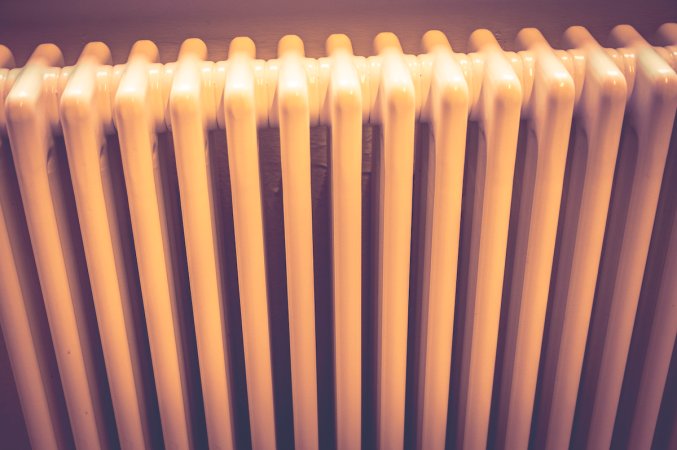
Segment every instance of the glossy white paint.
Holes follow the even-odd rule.
[[[98,114],[98,106],[101,96],[107,94],[97,86],[98,71],[110,72],[110,52],[104,43],[91,43],[86,46],[75,67],[71,70],[60,101],[60,113],[70,170],[93,294],[120,441],[122,448],[148,448],[150,444],[142,389],[137,390],[141,382],[136,344],[130,334],[131,323],[127,324],[125,318],[125,309],[131,311],[131,301],[121,251],[120,235],[116,225],[115,209],[110,207],[114,193],[108,164],[103,123]]]
[[[428,176],[428,184],[426,188],[426,226],[424,241],[424,280],[422,298],[422,330],[419,365],[417,448],[434,449],[444,449],[446,440],[453,326],[456,292],[457,270],[467,123],[469,113],[470,93],[463,69],[457,60],[446,37],[440,31],[432,31],[423,36],[423,44],[428,54],[419,56],[423,74],[430,77],[430,87],[427,102],[422,106],[421,118],[431,123]]]
[[[207,120],[203,115],[203,103],[212,100],[202,85],[203,60],[207,57],[207,49],[204,43],[197,39],[188,39],[183,43],[175,69],[169,99],[169,104],[180,194],[194,317],[207,430],[210,448],[227,449],[234,448],[230,391],[230,377],[228,367],[226,337],[223,308],[224,299],[220,276],[216,222],[213,207],[212,179],[207,131]]]
[[[469,46],[478,53],[471,56],[474,76],[480,77],[481,83],[479,98],[471,113],[480,124],[476,178],[467,282],[465,328],[463,332],[463,352],[461,364],[460,398],[457,428],[457,444],[461,449],[486,448],[498,336],[505,257],[506,253],[512,189],[522,96],[521,84],[513,68],[489,30],[478,30],[471,35]]]
[[[22,249],[16,247],[16,234],[19,233],[17,219],[12,213],[10,194],[6,184],[7,180],[2,179],[0,183],[0,201],[3,205],[0,209],[0,260],[4,262],[0,273],[0,323],[17,387],[24,416],[32,418],[26,422],[31,446],[53,450],[58,449],[59,442],[56,431],[58,419],[50,409],[48,397],[49,385],[45,383],[41,370],[41,363],[35,336],[31,327],[30,311],[26,303],[43,301],[39,296],[28,290],[21,282],[21,255],[17,255]],[[0,45],[0,91],[2,91],[10,69],[14,66],[12,54],[6,47]],[[0,147],[1,164],[8,164],[9,149]]]
[[[377,73],[371,81],[379,80],[375,91],[376,105],[371,114],[370,121],[381,125],[381,146],[379,154],[377,181],[378,202],[377,229],[375,288],[378,328],[376,361],[377,381],[377,444],[380,449],[402,448],[404,439],[405,402],[409,290],[409,278],[414,142],[414,126],[415,112],[414,85],[397,37],[391,33],[381,33],[374,40],[375,49],[379,56],[369,61],[372,73]]]
[[[506,329],[503,344],[503,363],[498,403],[497,446],[515,449],[526,449],[528,445],[541,351],[541,345],[546,315],[548,292],[555,245],[574,101],[574,81],[560,60],[537,29],[524,29],[517,35],[517,45],[524,50],[520,54],[524,72],[531,74],[523,82],[523,88],[529,91],[529,100],[523,104],[523,116],[527,121],[528,133],[525,151],[521,199],[513,199],[520,204],[512,266],[511,288],[504,305],[508,309]]]
[[[226,79],[223,93],[224,117],[228,148],[228,155],[233,201],[233,212],[241,306],[241,311],[252,445],[256,449],[274,448],[276,444],[274,406],[267,288],[265,278],[266,267],[259,167],[257,125],[257,99],[265,96],[265,90],[256,90],[257,78],[255,74],[255,50],[253,42],[247,38],[238,38],[231,43],[228,66],[225,71]]]
[[[149,41],[138,41],[131,51],[129,61],[122,73],[114,99],[114,121],[118,133],[127,192],[142,293],[165,446],[174,449],[191,449],[191,436],[184,381],[181,374],[183,362],[180,355],[177,320],[172,311],[172,304],[176,297],[171,261],[167,254],[168,250],[162,186],[156,179],[159,175],[159,168],[156,129],[162,122],[154,119],[152,106],[157,106],[158,84],[150,82],[151,76],[157,77],[159,67],[152,64],[157,58],[157,48]]]
[[[63,213],[63,199],[53,197],[50,182],[50,173],[57,171],[50,124],[47,118],[50,109],[56,109],[55,98],[49,94],[55,86],[59,70],[51,67],[63,64],[59,48],[49,44],[43,44],[37,48],[24,68],[17,75],[4,103],[9,137],[27,221],[61,378],[76,445],[81,448],[108,448],[100,416],[101,411],[95,388],[90,388],[90,384],[95,382],[92,357],[87,340],[81,338],[83,322],[78,323],[77,310],[83,301],[82,293],[76,283],[72,247],[69,236],[59,230],[59,215]]]
[[[543,362],[543,389],[540,402],[537,406],[538,422],[536,443],[554,449],[564,449],[569,447],[580,378],[594,297],[597,274],[602,247],[627,93],[627,84],[624,76],[604,50],[584,28],[572,27],[564,34],[569,46],[579,49],[572,52],[575,65],[584,65],[585,79],[575,113],[579,128],[574,136],[574,160],[571,177],[570,204],[564,217],[563,232],[558,264],[550,297],[553,311],[547,338],[546,358]]]
[[[612,39],[619,49],[628,79],[633,79],[633,87],[629,89],[624,131],[625,152],[636,152],[629,189],[623,231],[618,230],[619,221],[615,221],[607,232],[608,245],[619,246],[617,260],[611,260],[608,265],[602,264],[596,302],[608,304],[608,312],[595,318],[589,345],[599,348],[593,357],[600,359],[600,367],[593,374],[594,396],[587,446],[592,449],[603,449],[610,446],[621,389],[651,237],[661,184],[677,106],[677,74],[631,26],[618,26],[611,33]]]
[[[331,127],[332,238],[333,266],[334,338],[335,359],[337,448],[361,448],[362,405],[362,212],[356,205],[362,205],[362,157],[363,97],[361,85],[349,38],[344,35],[331,35],[326,42],[331,73],[327,96]]]
[[[315,325],[315,302],[314,285],[310,147],[310,115],[311,103],[304,65],[303,43],[299,37],[291,35],[281,39],[278,47],[279,67],[276,100],[279,125],[282,175],[289,324],[295,447],[305,450],[315,449],[319,446],[318,433]]]

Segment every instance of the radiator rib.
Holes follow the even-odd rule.
[[[83,299],[74,275],[73,258],[66,253],[73,249],[64,233],[60,233],[58,208],[63,207],[50,187],[50,172],[56,172],[51,131],[44,113],[46,99],[43,93],[43,78],[49,67],[60,64],[62,59],[60,51],[54,46],[46,44],[38,47],[29,60],[25,69],[15,83],[6,100],[6,110],[10,142],[15,162],[23,202],[53,339],[76,444],[83,448],[107,448],[107,440],[101,419],[102,410],[95,385],[96,378],[88,341],[81,339],[83,323],[78,323],[78,305],[82,305]]]
[[[0,273],[0,305],[0,322],[14,373],[22,409],[27,418],[27,427],[31,445],[37,448],[55,450],[59,448],[59,440],[56,428],[58,421],[49,405],[48,394],[49,385],[43,380],[37,347],[31,328],[29,312],[25,306],[31,294],[23,290],[20,280],[19,271],[21,270],[15,262],[12,244],[14,228],[8,223],[12,218],[4,216],[8,206],[2,197],[2,208],[0,212],[0,256],[3,262],[3,269]]]
[[[246,38],[238,38],[231,43],[229,64],[224,92],[225,122],[228,146],[228,154],[233,200],[233,212],[241,304],[241,310],[252,446],[256,449],[275,448],[276,444],[268,301],[268,296],[265,276],[266,272],[259,164],[257,134],[257,124],[253,61],[255,51],[253,42]]]
[[[207,54],[207,48],[201,40],[189,39],[182,44],[172,84],[169,103],[176,160],[192,299],[205,413],[210,446],[221,449],[234,449],[231,414],[231,405],[226,346],[224,339],[226,335],[221,299],[223,298],[218,257],[209,160],[209,150],[206,133],[207,122],[202,113],[203,92],[200,74],[200,64]]]
[[[617,167],[614,188],[605,239],[607,247],[614,242],[617,253],[607,250],[601,264],[596,297],[595,313],[592,320],[586,358],[597,363],[588,365],[589,372],[584,375],[590,385],[589,391],[583,385],[582,392],[595,391],[591,406],[581,403],[578,408],[589,410],[587,445],[591,448],[604,448],[610,446],[623,377],[651,236],[665,162],[677,104],[677,77],[664,60],[632,29],[617,27],[611,35],[623,47],[634,48],[634,58],[623,58],[626,64],[636,63],[634,86],[628,102]],[[635,157],[633,172],[626,175],[623,164]],[[625,218],[614,214],[623,209]],[[587,418],[587,411],[582,411],[582,417]]]
[[[126,447],[142,447],[150,445],[143,398],[140,394],[141,380],[138,376],[139,356],[132,350],[137,347],[128,334],[124,310],[125,304],[129,310],[131,300],[126,289],[125,271],[116,261],[116,252],[113,225],[106,200],[114,194],[109,179],[105,179],[103,173],[109,171],[105,157],[105,137],[102,123],[95,108],[97,66],[110,62],[110,53],[105,45],[98,43],[91,43],[86,46],[78,62],[76,71],[70,75],[68,83],[61,98],[60,113],[63,120],[63,129],[75,197],[88,266],[105,360],[112,393],[115,413],[121,444]],[[138,371],[135,377],[134,366]]]
[[[574,99],[573,79],[539,32],[534,29],[524,29],[517,35],[518,47],[533,52],[533,60],[522,59],[524,63],[530,62],[534,65],[523,69],[533,71],[533,86],[525,113],[528,125],[524,170],[521,181],[522,185],[521,198],[512,199],[519,205],[515,247],[512,259],[510,289],[503,308],[508,308],[506,328],[503,340],[503,362],[497,409],[497,446],[503,448],[527,448],[528,444],[546,311],[548,290],[554,251]]]
[[[445,445],[452,347],[452,329],[449,325],[454,320],[454,300],[456,296],[456,270],[458,258],[458,240],[460,229],[462,185],[465,154],[466,131],[469,109],[469,90],[461,67],[455,59],[448,41],[441,32],[429,32],[423,38],[426,49],[431,58],[431,77],[430,96],[426,113],[432,125],[427,193],[424,265],[423,272],[428,278],[424,281],[422,297],[422,330],[419,366],[418,432],[417,441],[418,448],[443,449]]]
[[[480,124],[480,137],[477,150],[477,168],[467,284],[466,311],[461,372],[461,384],[457,438],[457,446],[464,448],[482,448],[486,447],[497,344],[505,257],[507,242],[510,206],[522,94],[519,80],[492,34],[485,30],[478,30],[470,37],[470,45],[484,56],[482,87],[477,107]]]
[[[649,340],[646,349],[646,359],[642,368],[637,393],[637,402],[634,406],[628,441],[628,448],[647,448],[651,447],[664,389],[666,385],[671,354],[677,334],[677,316],[674,312],[675,306],[674,294],[677,290],[677,225],[673,205],[671,237],[667,252],[667,258],[662,276],[662,282],[659,287]]]
[[[549,299],[553,309],[550,328],[546,341],[541,403],[537,405],[537,445],[545,445],[549,448],[567,448],[569,443],[594,294],[597,270],[602,250],[602,243],[624,111],[627,86],[622,73],[599,45],[585,29],[573,27],[565,35],[572,47],[578,47],[585,55],[585,82],[576,115],[580,129],[576,130],[570,150],[572,156],[570,187],[564,212],[557,270]]]
[[[19,210],[12,205],[10,181],[7,170],[11,164],[5,152],[9,151],[0,141],[0,155],[3,172],[0,178],[0,257],[4,265],[0,273],[0,315],[0,323],[14,373],[22,409],[25,415],[31,419],[26,422],[31,445],[38,448],[58,450],[60,443],[56,427],[58,422],[55,411],[50,407],[49,396],[49,385],[44,378],[48,375],[41,372],[40,352],[31,325],[30,312],[26,304],[42,300],[38,291],[28,289],[21,283],[22,259],[16,252],[31,251],[27,248],[17,247],[21,241],[18,236],[21,231],[18,222]],[[0,46],[0,68],[13,68],[14,64],[13,57],[6,47]]]
[[[405,395],[408,312],[410,245],[411,226],[414,130],[414,87],[397,38],[388,32],[377,35],[375,45],[377,52],[382,58],[379,90],[377,94],[377,120],[381,126],[382,138],[378,164],[378,188],[379,195],[376,288],[376,296],[378,316],[377,387],[377,440],[379,448],[402,448],[404,439]]]
[[[154,122],[149,110],[150,102],[148,71],[150,63],[157,59],[157,47],[148,41],[138,41],[132,49],[129,63],[121,77],[115,99],[115,122],[119,135],[125,180],[128,190],[129,206],[146,317],[165,446],[169,448],[190,448],[189,413],[183,376],[177,321],[173,314],[172,302],[175,301],[174,283],[167,246],[162,203],[162,186],[157,179],[159,168],[157,141]]]
[[[303,42],[297,36],[287,36],[280,41],[278,52],[280,59],[277,99],[280,134],[286,258],[293,409],[294,413],[294,435],[296,448],[311,450],[318,447],[317,387],[316,371],[315,307],[313,257],[311,179],[310,174],[310,101],[303,60]]]
[[[331,85],[328,93],[330,105],[331,139],[332,246],[333,258],[334,345],[335,353],[337,448],[359,448],[361,444],[362,406],[362,233],[361,209],[356,211],[356,205],[362,205],[361,179],[362,175],[362,93],[358,74],[352,62],[352,45],[345,35],[332,35],[327,42],[327,51],[332,61]]]
[[[641,301],[653,308],[650,328],[642,330],[648,337],[645,345],[638,350],[643,358],[643,366],[638,371],[637,385],[632,387],[636,392],[636,399],[631,417],[627,440],[629,448],[647,448],[651,446],[656,428],[664,389],[668,380],[668,372],[677,334],[677,315],[674,311],[677,288],[677,223],[676,219],[677,203],[670,184],[664,182],[661,188],[659,206],[656,216],[655,232],[659,237],[668,236],[669,242],[666,246],[660,239],[655,241],[650,245],[659,253],[666,252],[660,277],[657,268],[651,271],[651,258],[647,264],[647,281],[662,279],[651,284],[649,289],[643,290]],[[663,180],[673,179],[677,173],[677,136],[673,129]],[[677,26],[673,24],[666,24],[659,29],[659,34],[669,43],[677,43]],[[674,69],[677,68],[677,47],[672,46],[672,53],[660,53],[661,48],[656,49]],[[629,366],[633,361],[628,361]]]

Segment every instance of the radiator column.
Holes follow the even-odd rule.
[[[53,65],[63,65],[60,50],[51,44],[41,44],[33,53],[7,97],[6,104],[8,131],[34,254],[67,405],[76,445],[80,449],[108,448],[103,422],[101,405],[98,396],[90,343],[80,338],[86,324],[78,323],[78,310],[83,304],[83,294],[78,286],[77,271],[72,253],[73,247],[69,236],[59,230],[59,221],[68,220],[63,211],[63,199],[53,192],[50,183],[50,173],[56,172],[58,161],[53,149],[54,143],[46,111],[45,75]]]
[[[188,39],[181,45],[169,97],[169,108],[176,161],[193,311],[206,423],[210,448],[227,450],[234,448],[227,346],[225,324],[223,287],[221,283],[213,199],[207,131],[207,121],[203,114],[204,91],[201,74],[203,61],[207,55],[206,45],[198,39]]]
[[[132,309],[125,269],[122,265],[120,239],[114,208],[110,207],[114,193],[110,178],[103,175],[110,172],[105,146],[103,122],[98,113],[97,71],[101,65],[110,64],[111,55],[104,43],[88,43],[70,74],[60,102],[60,112],[74,193],[94,302],[121,446],[125,449],[150,448],[150,441],[139,362],[133,332],[133,324],[125,322],[125,308]]]
[[[571,27],[564,36],[577,51],[572,51],[575,61],[579,62],[584,58],[585,81],[575,115],[577,120],[573,144],[570,148],[571,156],[569,188],[562,218],[562,234],[558,243],[558,257],[553,274],[553,285],[549,299],[552,309],[549,328],[546,333],[540,399],[535,411],[535,446],[563,450],[569,447],[575,408],[603,241],[626,98],[626,82],[622,73],[606,53],[582,27]]]
[[[380,81],[376,98],[377,102],[370,121],[381,125],[381,145],[379,156],[377,180],[378,208],[377,269],[375,273],[375,284],[378,314],[377,361],[377,444],[380,449],[394,449],[403,448],[404,434],[409,286],[410,252],[413,175],[415,106],[414,90],[411,75],[403,57],[399,42],[393,33],[381,33],[376,38],[374,44],[376,52],[381,58]]]
[[[159,159],[155,129],[156,125],[151,108],[154,104],[151,100],[149,77],[150,63],[158,59],[158,50],[151,41],[138,41],[132,48],[126,68],[121,77],[114,101],[115,123],[117,127],[133,232],[142,293],[165,446],[172,449],[191,449],[191,436],[189,411],[182,371],[181,343],[177,321],[173,314],[172,307],[176,295],[169,251],[161,182],[156,179],[159,175]]]
[[[477,170],[473,212],[467,287],[465,326],[463,337],[457,440],[458,447],[465,449],[486,448],[492,394],[507,240],[522,92],[520,81],[492,34],[486,30],[478,30],[471,35],[469,47],[479,52],[483,66],[481,70],[482,84],[476,115],[480,122],[480,141],[478,145]]]
[[[359,450],[361,446],[362,412],[362,221],[361,213],[362,197],[362,114],[363,107],[362,90],[357,70],[353,62],[352,45],[346,35],[331,35],[327,41],[327,52],[330,56],[331,68],[329,91],[331,134],[331,179],[332,219],[331,224],[333,271],[334,343],[335,359],[337,448]]]
[[[422,317],[418,367],[419,375],[417,414],[417,448],[435,450],[445,449],[449,399],[454,313],[456,290],[464,164],[466,147],[466,134],[470,103],[469,88],[462,69],[456,60],[446,37],[440,31],[430,31],[423,36],[424,47],[430,60],[431,68],[428,104],[422,106],[421,117],[431,123],[430,144],[428,150],[428,183],[426,190],[423,272],[424,276],[421,301]]]
[[[605,251],[601,264],[590,334],[586,354],[586,363],[580,392],[593,392],[591,402],[579,405],[580,422],[584,425],[588,449],[604,449],[610,446],[626,364],[646,263],[670,138],[672,132],[677,102],[677,76],[671,68],[635,30],[628,26],[617,26],[612,32],[612,38],[619,46],[630,49],[632,59],[628,58],[626,64],[634,62],[634,85],[628,101],[611,204],[612,208],[605,236]]]
[[[524,169],[521,181],[521,199],[514,198],[518,208],[516,238],[513,260],[508,261],[510,290],[503,307],[508,309],[506,328],[501,345],[503,353],[499,389],[493,394],[498,397],[496,447],[527,450],[530,433],[547,305],[562,193],[575,94],[573,79],[537,29],[524,29],[517,36],[517,46],[526,50],[520,53],[525,66],[522,72],[533,71],[533,86],[529,102],[524,107],[528,132],[524,157]]]
[[[280,62],[277,90],[277,103],[280,137],[287,281],[292,389],[295,447],[302,450],[316,449],[319,445],[318,434],[314,277],[313,262],[313,250],[310,145],[310,117],[308,83],[305,72],[303,43],[297,36],[289,35],[280,40],[278,50]]]
[[[240,297],[243,340],[252,446],[255,450],[276,448],[275,422],[268,301],[264,236],[257,128],[257,104],[253,58],[255,54],[254,43],[248,38],[235,38],[230,46],[223,100],[233,207],[233,217]]]

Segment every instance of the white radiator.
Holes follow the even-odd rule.
[[[281,39],[276,60],[256,60],[254,43],[246,37],[232,40],[228,61],[208,62],[206,44],[196,39],[185,40],[176,63],[160,64],[152,41],[136,42],[125,65],[113,65],[105,44],[88,43],[75,65],[65,67],[57,46],[41,44],[22,68],[14,68],[11,53],[0,45],[0,319],[32,445],[36,448],[197,448],[208,443],[210,448],[325,448],[487,448],[608,448],[619,435],[631,449],[651,446],[677,332],[676,152],[670,145],[677,103],[677,24],[666,24],[658,31],[667,46],[654,48],[629,26],[618,26],[610,35],[615,49],[603,48],[584,28],[573,27],[563,35],[567,50],[553,50],[535,28],[518,33],[515,52],[503,51],[489,30],[472,33],[468,54],[454,53],[443,33],[432,31],[423,36],[423,55],[404,55],[396,36],[384,32],[375,38],[376,56],[354,57],[348,37],[334,34],[327,41],[327,58],[308,59],[298,36]],[[318,186],[317,138],[324,141],[326,176]],[[650,246],[663,255],[660,264],[647,265]],[[317,207],[318,188],[328,192],[324,210]],[[635,324],[636,311],[646,303],[647,317]],[[630,347],[635,331],[645,342]],[[623,385],[626,372],[638,382]],[[323,251],[319,235],[331,237]]]

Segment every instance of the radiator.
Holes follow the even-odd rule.
[[[23,67],[15,69],[10,51],[0,45],[0,318],[32,447],[43,449],[238,448],[461,448],[608,448],[614,442],[633,449],[651,447],[677,333],[677,225],[675,221],[677,157],[673,133],[677,100],[677,24],[666,24],[658,31],[662,46],[652,46],[630,26],[616,26],[605,49],[581,26],[565,31],[562,50],[553,50],[537,29],[522,29],[511,51],[504,51],[487,29],[472,33],[467,54],[454,52],[443,33],[431,30],[422,39],[423,54],[404,54],[395,34],[381,33],[374,40],[375,56],[354,56],[348,36],[331,35],[323,59],[306,58],[300,37],[281,38],[276,59],[259,60],[249,38],[234,38],[226,61],[208,62],[206,44],[195,38],[183,42],[176,62],[160,64],[157,47],[149,40],[135,43],[125,64],[112,65],[110,51],[100,41],[87,44],[74,66],[65,66],[59,49],[50,43],[38,46]]]

